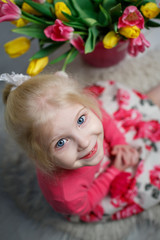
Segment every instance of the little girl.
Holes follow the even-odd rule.
[[[16,74],[12,73],[12,75],[6,74],[1,75],[0,80],[10,82],[4,90],[3,97],[4,103],[6,104],[5,115],[6,124],[9,131],[14,138],[25,150],[35,163],[39,185],[46,199],[55,211],[59,212],[66,216],[69,220],[89,222],[111,219],[118,219],[125,218],[138,213],[160,202],[160,112],[159,107],[155,105],[144,95],[136,91],[132,90],[112,81],[101,82],[99,86],[95,85],[90,87],[83,88],[76,82],[63,73],[57,73],[53,75],[42,75],[30,78],[21,74]],[[155,103],[160,104],[159,89],[154,89],[147,94]]]

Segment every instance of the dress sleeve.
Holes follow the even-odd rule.
[[[120,145],[127,144],[125,138],[123,134],[118,128],[113,118],[107,114],[107,112],[102,108],[101,107],[102,117],[103,117],[102,120],[104,131],[104,140],[108,143],[110,147],[112,147],[116,145]]]
[[[84,174],[79,174],[72,172],[71,176],[68,177],[67,175],[56,184],[48,183],[42,179],[42,176],[38,174],[38,178],[40,187],[47,201],[48,201],[55,211],[59,212],[66,215],[75,215],[82,216],[88,214],[92,211],[94,212],[94,208],[98,205],[103,198],[108,194],[111,182],[120,172],[119,170],[114,167],[111,167],[101,174],[93,181],[93,174],[90,173],[90,171]]]
[[[85,203],[83,207],[79,209],[79,213],[84,215],[94,210],[95,207],[100,203],[102,199],[108,195],[110,188],[111,183],[116,176],[120,173],[120,171],[114,167],[109,167],[108,169],[97,178],[87,190],[83,197]]]

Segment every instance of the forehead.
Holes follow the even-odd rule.
[[[78,116],[79,118],[82,111],[83,113],[84,106],[79,104],[68,104],[60,108],[56,107],[54,110],[54,112],[50,117],[46,124],[44,126],[43,131],[46,142],[46,143],[50,144],[53,140],[53,139],[61,136],[68,135],[70,134],[74,126],[76,126],[76,123],[78,119]]]
[[[52,128],[60,127],[61,126],[65,125],[65,126],[72,121],[74,121],[78,115],[81,110],[85,108],[83,105],[75,103],[70,103],[72,104],[66,104],[62,106],[53,106],[48,109],[49,111],[48,110],[45,114],[45,118],[46,120],[42,123],[44,124],[44,128],[50,128],[47,126],[52,126]]]
[[[50,120],[53,121],[54,121],[54,126],[60,126],[64,124],[66,127],[67,123],[69,123],[73,121],[74,122],[78,116],[78,115],[81,111],[82,110],[84,109],[84,106],[80,104],[73,103],[71,104],[67,104],[62,107],[58,108],[57,106],[54,111],[54,117]]]

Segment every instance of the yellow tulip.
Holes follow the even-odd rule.
[[[136,26],[125,26],[127,27],[123,27],[119,29],[119,33],[127,38],[137,38],[138,37],[140,33],[140,29]]]
[[[30,22],[22,18],[19,19],[11,22],[13,24],[17,26],[15,27],[22,27],[28,24]]]
[[[49,60],[48,61],[48,57],[42,57],[44,58],[36,59],[32,60],[29,65],[27,69],[27,74],[31,76],[34,76],[40,73],[47,65]]]
[[[42,14],[37,11],[28,4],[24,2],[22,5],[22,10],[26,12],[34,15],[41,16]]]
[[[28,38],[24,37],[20,37],[18,38],[17,38],[8,42],[4,45],[4,48],[6,52],[11,58],[15,58],[20,56],[27,52],[29,50],[30,46],[30,40]]]
[[[111,31],[107,33],[103,39],[103,44],[104,48],[110,49],[116,46],[120,39],[120,37],[113,31]]]
[[[154,18],[160,13],[160,9],[158,7],[156,3],[150,2],[148,4],[147,2],[144,6],[143,4],[140,9],[141,11],[145,17],[150,19]]]
[[[7,3],[7,1],[5,0],[1,0],[2,2]],[[10,0],[11,2],[15,4],[14,0]]]
[[[71,15],[71,11],[70,10],[66,5],[64,2],[57,2],[55,5],[55,14],[57,18],[63,21],[68,21],[68,19],[63,15],[62,11],[68,14],[69,15]]]

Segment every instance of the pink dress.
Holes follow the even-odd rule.
[[[93,92],[100,100],[102,107],[104,134],[104,148],[105,154],[104,158],[98,165],[91,167],[85,167],[75,170],[66,170],[57,177],[50,177],[46,176],[37,169],[37,175],[40,187],[46,199],[54,210],[64,214],[69,220],[90,222],[95,221],[105,221],[125,218],[141,212],[160,202],[160,112],[159,108],[149,101],[145,95],[113,81],[108,81],[104,82],[99,82],[99,85],[89,87],[89,90]],[[113,167],[108,167],[110,161],[110,149],[116,144],[129,144],[136,148],[140,151],[140,157],[138,165],[133,169],[128,169],[124,172],[120,172]]]

